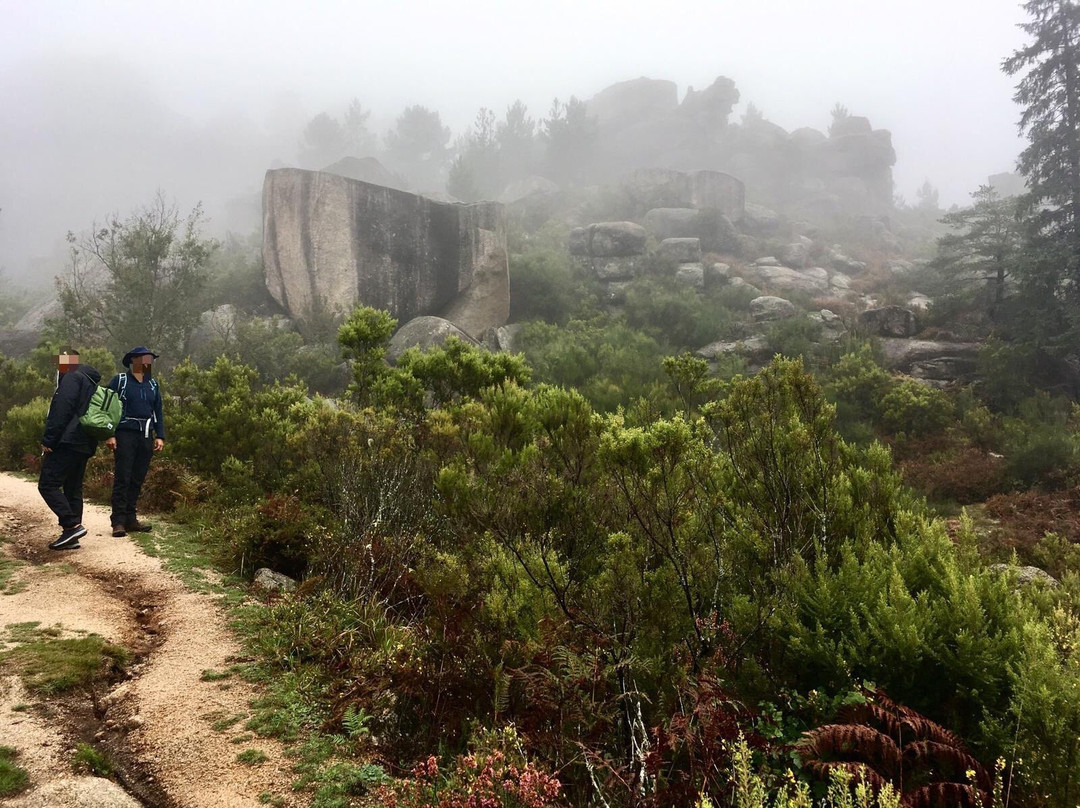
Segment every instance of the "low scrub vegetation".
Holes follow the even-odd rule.
[[[820,730],[852,719],[854,709],[911,710],[959,744],[950,747],[979,773],[999,757],[1025,762],[1010,775],[1013,799],[1032,806],[1059,804],[1079,792],[1076,642],[1080,597],[1067,539],[1036,539],[1029,555],[1060,574],[1061,587],[1017,589],[1011,577],[988,568],[982,513],[946,525],[910,486],[945,504],[966,503],[1033,484],[1058,495],[1076,480],[1075,454],[1056,455],[1052,472],[1034,462],[1050,429],[1076,444],[1075,412],[1046,397],[996,413],[976,397],[899,381],[880,369],[868,344],[857,345],[813,376],[799,360],[779,358],[756,375],[722,378],[690,355],[670,356],[673,331],[641,332],[611,318],[572,319],[561,328],[533,322],[518,334],[524,355],[487,354],[459,342],[405,354],[393,368],[381,361],[395,323],[385,315],[361,308],[341,327],[340,344],[354,374],[345,399],[323,399],[298,380],[266,382],[255,369],[222,358],[207,366],[183,363],[163,383],[171,394],[170,439],[147,489],[148,502],[190,522],[224,570],[244,574],[266,565],[304,579],[296,594],[244,609],[239,622],[255,662],[237,671],[266,685],[264,699],[221,731],[273,735],[294,746],[300,783],[324,806],[377,797],[396,805],[524,805],[695,806],[701,804],[792,804],[857,790],[868,778],[819,782],[826,759],[852,730]],[[35,687],[51,687],[39,659],[58,643],[93,643],[52,638],[11,650]],[[856,797],[889,805],[906,800],[920,773]],[[84,679],[122,661],[103,645],[85,649]],[[32,414],[12,406],[7,421],[27,423],[26,437],[9,439],[8,463],[27,454]],[[107,487],[107,460],[92,464],[87,481],[100,495]],[[1045,527],[1068,537],[1068,519],[1046,518]],[[792,329],[791,344],[812,336]]]

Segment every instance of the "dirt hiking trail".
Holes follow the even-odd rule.
[[[171,808],[257,808],[272,796],[276,805],[305,805],[292,791],[291,765],[276,742],[259,737],[241,744],[234,742],[257,690],[234,676],[224,681],[202,681],[204,670],[225,671],[242,651],[227,625],[228,616],[216,596],[193,592],[129,538],[112,538],[107,508],[87,503],[83,519],[89,534],[81,540],[82,549],[60,552],[47,550],[47,543],[59,535],[56,521],[39,496],[34,482],[0,473],[0,537],[0,554],[20,562],[0,599],[0,652],[12,647],[10,626],[38,622],[40,629],[58,627],[57,637],[81,637],[94,632],[132,655],[122,681],[58,698],[41,699],[27,693],[12,666],[0,663],[0,745],[16,748],[18,764],[28,771],[32,785],[28,792],[0,801],[0,807],[75,806]],[[114,761],[116,782],[73,774],[72,756],[78,743],[91,743]],[[269,756],[261,765],[247,766],[237,761],[237,754],[253,746]],[[221,732],[220,720],[236,722],[236,727]]]

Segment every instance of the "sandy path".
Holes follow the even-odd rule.
[[[205,669],[222,670],[241,649],[227,627],[227,617],[214,596],[189,592],[178,578],[164,571],[160,561],[143,553],[132,540],[111,538],[107,508],[87,504],[83,521],[90,534],[81,540],[82,550],[60,553],[49,552],[45,545],[58,534],[55,519],[41,500],[33,483],[0,473],[0,530],[13,538],[1,551],[31,561],[16,572],[22,592],[0,596],[0,630],[7,624],[40,620],[43,626],[61,625],[65,632],[93,631],[137,654],[131,677],[101,699],[105,727],[122,736],[127,756],[164,797],[160,802],[185,808],[257,808],[261,792],[283,796],[291,806],[300,804],[291,791],[292,774],[278,744],[262,738],[240,746],[229,741],[241,730],[214,732],[206,714],[235,715],[246,712],[255,690],[241,681],[205,682],[199,678]],[[10,679],[0,682],[0,739],[18,749],[38,789],[54,778],[70,777],[69,759],[75,740],[60,727],[28,711],[14,712],[10,708],[25,696]],[[250,747],[261,749],[270,759],[254,768],[236,762],[238,752]]]

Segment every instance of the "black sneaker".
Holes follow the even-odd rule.
[[[80,549],[79,539],[87,534],[86,528],[81,524],[74,527],[65,529],[59,538],[55,540],[48,545],[49,549],[54,550],[67,550]]]

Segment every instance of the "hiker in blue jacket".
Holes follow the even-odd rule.
[[[38,484],[38,491],[50,509],[57,515],[63,533],[48,546],[53,550],[72,550],[81,548],[79,540],[88,532],[82,524],[83,503],[82,496],[83,479],[87,462],[96,452],[98,441],[86,434],[78,420],[85,411],[101,377],[97,370],[87,365],[80,365],[78,351],[65,347],[53,359],[57,369],[57,382],[48,413],[41,445],[43,459]]]
[[[118,374],[111,379],[107,387],[117,392],[124,408],[115,436],[105,443],[115,452],[115,470],[111,506],[112,536],[122,537],[129,532],[148,532],[152,527],[139,521],[136,514],[136,506],[153,454],[163,448],[165,435],[161,394],[157,382],[152,377],[152,361],[159,356],[140,345],[123,356],[122,364],[131,371]]]

